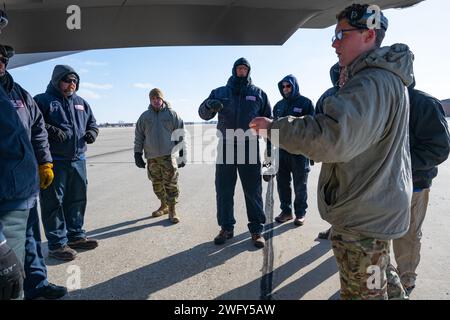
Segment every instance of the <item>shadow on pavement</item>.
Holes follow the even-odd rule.
[[[124,299],[143,300],[151,298],[151,294],[183,281],[204,271],[219,266],[240,253],[251,250],[254,248],[249,239],[251,234],[247,232],[235,236],[233,239],[228,240],[224,246],[217,246],[211,241],[200,244],[189,249],[171,256],[165,257],[158,261],[130,272],[123,274],[91,287],[70,292],[67,299]]]
[[[132,225],[145,220],[154,219],[151,217],[146,217],[142,218],[128,221],[86,232],[86,236],[100,240],[102,240],[138,231],[147,228],[159,225],[167,227],[172,225],[168,219],[160,220],[147,224],[128,228],[124,229],[119,229],[121,228]],[[42,249],[45,260],[46,265],[53,266],[60,265],[68,262],[67,261],[63,261],[48,257],[48,242],[42,242]],[[76,251],[79,252],[84,252],[84,250]]]
[[[244,232],[227,241],[224,246],[217,246],[213,244],[212,240],[195,246],[182,252],[161,259],[153,263],[127,273],[122,274],[96,285],[70,292],[66,299],[122,299],[143,300],[151,298],[152,294],[190,278],[209,269],[215,268],[243,252],[259,250],[251,244],[249,232]],[[317,267],[293,282],[271,294],[276,300],[276,295],[280,295],[285,299],[299,299],[322,282],[338,271],[333,257],[331,257]],[[272,289],[276,287],[299,270],[318,259],[331,249],[329,242],[320,242],[309,250],[274,270],[272,274],[274,283]],[[86,234],[101,240],[119,236],[157,225],[168,226],[172,225],[168,219],[160,219],[154,222],[133,227],[122,228],[150,218],[146,217],[90,231]],[[250,296],[260,296],[260,291],[255,294],[254,290],[261,290],[261,277],[247,284],[228,292],[216,299],[249,299],[249,290],[252,294]],[[297,228],[292,224],[277,224],[271,223],[265,226],[267,245],[278,235],[290,229]],[[64,263],[53,259],[48,262],[55,262]]]
[[[308,292],[333,275],[338,271],[336,265],[334,255],[323,262],[318,266],[301,277],[287,285],[277,290],[271,292],[265,297],[260,297],[265,300],[276,299],[279,295],[282,299],[299,300]],[[316,245],[309,250],[303,253],[272,271],[272,288],[276,288],[283,282],[301,269],[312,263],[331,250],[330,242],[323,242]],[[238,288],[232,290],[216,298],[225,300],[234,299],[248,299],[248,289],[257,286],[261,279],[257,279]],[[275,230],[278,232],[278,228]]]

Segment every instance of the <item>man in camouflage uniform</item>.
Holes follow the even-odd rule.
[[[339,265],[343,265],[347,259],[347,268],[342,270],[341,282],[344,290],[341,290],[341,299],[350,299],[355,296],[357,289],[350,279],[354,279],[360,277],[367,277],[367,271],[362,266],[381,264],[383,268],[386,268],[386,279],[383,279],[384,274],[379,274],[378,269],[372,269],[373,276],[379,276],[378,280],[373,277],[367,280],[367,289],[378,286],[382,290],[386,290],[381,286],[387,284],[387,293],[389,299],[402,299],[406,298],[404,289],[400,283],[399,273],[390,263],[386,265],[387,259],[379,259],[389,253],[389,247],[386,247],[386,242],[380,242],[374,239],[368,239],[358,242],[356,238],[353,243],[346,245],[342,242],[335,243],[333,247],[336,259],[339,259]],[[315,112],[324,114],[323,105],[325,99],[334,94],[344,85],[347,80],[346,68],[341,68],[337,62],[330,70],[330,76],[333,87],[324,92],[317,102]],[[362,252],[375,249],[374,254],[364,256],[365,262],[363,263],[358,262],[357,255],[351,254],[344,255],[354,244],[361,247]],[[331,235],[331,227],[325,231],[319,233],[318,239],[330,239]],[[363,298],[369,299],[377,297],[369,290],[365,290]]]
[[[341,287],[341,299],[405,299],[406,295],[395,268],[391,266],[389,251],[391,240],[402,237],[408,230],[410,217],[409,210],[412,192],[411,164],[408,135],[409,102],[406,87],[412,83],[413,55],[405,44],[395,44],[389,47],[380,47],[388,26],[388,21],[381,12],[373,13],[374,6],[353,4],[339,13],[332,45],[339,59],[339,66],[345,69],[347,80],[335,93],[324,99],[322,108],[323,112],[298,118],[287,117],[272,121],[266,118],[256,118],[249,124],[257,132],[271,136],[278,133],[278,139],[272,141],[291,153],[304,155],[316,162],[322,162],[321,171],[318,183],[318,207],[322,218],[332,225],[331,236],[333,250],[339,268]]]
[[[142,149],[147,160],[147,170],[148,178],[152,181],[153,189],[155,194],[161,202],[160,207],[152,213],[152,217],[158,217],[169,213],[169,220],[174,224],[180,221],[179,217],[176,212],[175,207],[179,193],[178,182],[178,174],[177,167],[184,167],[185,163],[183,147],[179,151],[179,155],[181,162],[177,165],[176,159],[172,155],[177,145],[182,142],[182,134],[184,126],[183,120],[179,117],[175,111],[171,109],[168,102],[164,100],[163,95],[160,89],[155,88],[150,91],[150,105],[146,111],[141,115],[136,124],[135,134],[134,151],[135,163],[138,168],[145,168],[146,165],[142,157],[143,156]],[[179,132],[173,133],[177,130],[182,130]]]

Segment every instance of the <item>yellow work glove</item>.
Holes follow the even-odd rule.
[[[42,189],[46,189],[52,182],[54,178],[54,174],[52,169],[54,164],[50,163],[45,163],[40,165],[39,166],[40,188]]]

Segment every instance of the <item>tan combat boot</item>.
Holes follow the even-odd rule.
[[[180,220],[178,216],[177,215],[175,208],[175,204],[169,204],[168,208],[169,220],[174,224],[178,223]]]
[[[152,213],[152,217],[159,217],[165,214],[168,214],[169,212],[169,208],[167,204],[162,202],[159,208],[155,211]]]

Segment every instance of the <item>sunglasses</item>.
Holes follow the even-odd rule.
[[[287,85],[282,85],[282,88],[289,88],[293,87],[289,84]]]
[[[78,79],[72,78],[66,78],[61,80],[66,83],[71,84],[71,83],[76,84],[78,83]]]
[[[9,61],[10,60],[6,57],[0,57],[0,61],[4,64],[7,65]]]
[[[332,38],[332,43],[333,43],[337,40],[342,40],[345,32],[347,32],[360,30],[362,29],[357,28],[353,28],[351,29],[343,29],[337,32]]]

